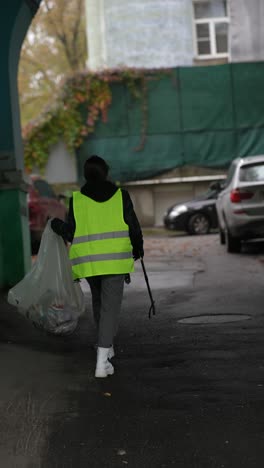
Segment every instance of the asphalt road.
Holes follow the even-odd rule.
[[[153,235],[145,240],[145,263],[156,306],[156,316],[148,320],[149,299],[139,263],[130,285],[126,286],[119,334],[116,346],[115,376],[100,380],[94,378],[95,352],[93,348],[95,330],[92,321],[89,289],[83,284],[88,309],[74,335],[67,338],[51,337],[36,329],[22,317],[0,297],[0,356],[1,379],[0,390],[0,468],[116,468],[126,466],[133,468],[263,468],[264,442],[264,347],[263,288],[264,248],[263,243],[245,245],[242,254],[226,254],[223,246],[219,245],[217,235],[197,237],[178,237]]]

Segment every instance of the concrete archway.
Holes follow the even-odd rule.
[[[0,288],[10,287],[22,278],[30,266],[30,240],[28,222],[28,214],[26,198],[26,186],[23,179],[23,156],[17,83],[17,76],[20,51],[24,38],[32,19],[38,8],[41,0],[14,0],[10,2],[5,2],[3,14],[0,19],[1,51],[0,59],[1,71],[1,82],[0,95],[1,99],[0,120],[1,135],[0,140]]]

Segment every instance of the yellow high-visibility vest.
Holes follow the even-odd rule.
[[[121,190],[119,188],[114,195],[108,200],[104,202],[97,202],[79,192],[73,192],[73,209],[76,226],[75,232],[69,255],[71,262],[73,275],[74,279],[109,274],[125,274],[134,271],[134,263],[132,255],[132,247],[129,235],[128,227],[123,218],[123,203]]]

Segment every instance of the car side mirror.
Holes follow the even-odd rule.
[[[217,181],[213,182],[210,185],[210,189],[214,190],[218,192],[220,192],[223,188],[223,184],[221,182]]]

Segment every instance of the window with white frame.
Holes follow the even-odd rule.
[[[199,58],[221,58],[228,57],[228,39],[229,19],[227,9],[227,0],[193,0],[194,20],[194,29],[196,56]]]

